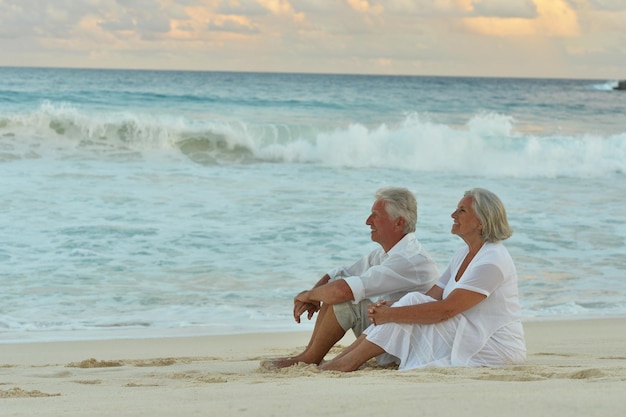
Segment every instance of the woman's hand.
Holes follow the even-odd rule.
[[[391,307],[386,304],[388,303],[384,300],[375,303],[368,306],[368,317],[373,324],[377,325],[389,322],[389,311]]]

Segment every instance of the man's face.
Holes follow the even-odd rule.
[[[366,225],[370,226],[371,232],[371,240],[381,244],[386,251],[397,242],[397,221],[392,221],[387,213],[385,209],[385,200],[376,200],[372,207],[370,216],[367,218]]]

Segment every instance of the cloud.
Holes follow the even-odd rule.
[[[360,13],[376,14],[380,14],[384,11],[384,7],[380,4],[371,5],[368,0],[346,0],[352,9]]]
[[[592,71],[595,63],[605,63],[603,69],[623,73],[626,32],[626,0],[239,0],[0,0],[0,65],[44,65],[181,69],[382,73],[399,74],[481,75],[561,74],[565,71]],[[523,68],[523,62],[533,62],[532,68]]]
[[[615,12],[620,11],[626,11],[626,2],[623,0],[588,0],[590,7],[595,10],[606,11],[611,11]]]
[[[569,37],[578,35],[580,31],[577,14],[565,0],[533,0],[536,7],[536,17],[526,18],[512,17],[508,18],[496,17],[471,17],[463,19],[463,24],[470,32],[482,35],[498,37],[519,36],[544,36]]]
[[[14,38],[19,37],[42,36],[68,36],[71,32],[71,30],[85,10],[86,6],[78,3],[75,10],[65,6],[71,6],[74,2],[66,0],[58,2],[61,7],[43,0],[5,0],[0,2],[0,37]]]
[[[261,33],[261,30],[255,25],[251,23],[245,19],[229,18],[218,22],[209,22],[207,26],[210,31],[215,32],[223,32],[240,34],[251,35]]]
[[[293,7],[289,0],[256,0],[258,3],[275,14],[282,14],[291,16],[297,19],[302,19],[303,16],[295,12]]]
[[[111,8],[98,24],[103,30],[112,32],[125,31],[132,31],[141,37],[153,38],[157,34],[162,34],[170,32],[170,14],[168,9],[164,8],[161,2],[157,0],[117,0],[118,7]]]
[[[99,27],[106,31],[112,32],[125,31],[130,31],[134,30],[136,26],[135,22],[131,16],[126,15],[114,20],[109,20],[99,21],[98,24]]]
[[[531,19],[537,17],[537,9],[533,0],[477,0],[473,2],[473,10],[478,16],[508,18],[522,18]]]
[[[266,15],[269,13],[268,9],[254,0],[241,0],[237,1],[221,1],[215,9],[216,14],[229,15],[252,16]]]

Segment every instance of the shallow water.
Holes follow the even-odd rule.
[[[272,74],[71,70],[0,68],[0,212],[1,242],[0,341],[76,339],[177,334],[213,334],[310,328],[311,322],[297,328],[291,316],[291,298],[337,264],[348,263],[375,247],[365,224],[375,189],[387,185],[407,186],[416,193],[420,207],[417,236],[443,269],[461,241],[450,233],[450,214],[465,190],[477,186],[493,189],[505,202],[515,234],[506,244],[517,262],[525,319],[625,315],[626,217],[624,210],[626,151],[626,96],[610,90],[611,80],[537,80]]]

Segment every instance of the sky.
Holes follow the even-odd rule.
[[[0,0],[0,66],[199,70],[414,75],[558,78],[578,78],[608,80],[626,79],[626,0]]]

